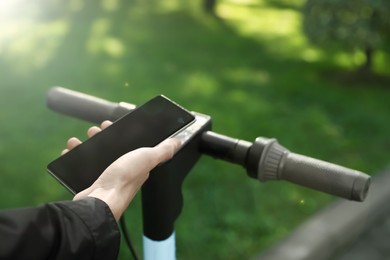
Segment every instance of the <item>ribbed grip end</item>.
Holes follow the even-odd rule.
[[[296,184],[351,200],[359,201],[363,201],[367,195],[370,183],[370,176],[364,173],[323,161],[290,152],[278,143],[276,139],[257,138],[253,146],[255,147],[254,151],[261,154],[261,158],[257,168],[257,177],[260,181],[281,180],[286,180]]]
[[[282,160],[284,155],[289,151],[282,146],[274,139],[269,139],[269,141],[263,152],[259,165],[258,178],[260,181],[264,181],[275,180],[279,179],[279,170],[281,167]]]

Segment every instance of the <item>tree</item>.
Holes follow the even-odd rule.
[[[217,3],[217,0],[203,0],[203,10],[207,13],[213,15],[217,14],[216,13],[215,11]]]
[[[342,48],[351,52],[358,50],[364,51],[365,56],[365,61],[359,69],[366,73],[372,74],[373,56],[374,52],[383,46],[386,40],[390,35],[390,0],[308,0],[303,8],[304,16],[303,29],[309,40],[313,43],[319,46],[324,47]]]

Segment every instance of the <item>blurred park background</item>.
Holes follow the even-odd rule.
[[[388,37],[390,11],[386,1],[349,1],[279,0],[222,0],[218,1],[156,0],[89,0],[0,0],[0,208],[32,206],[51,201],[71,199],[71,195],[46,173],[46,165],[57,156],[71,135],[86,139],[85,130],[91,124],[48,111],[44,98],[50,86],[62,86],[110,100],[140,104],[157,94],[164,94],[189,109],[213,116],[213,131],[252,142],[258,136],[275,137],[290,150],[374,174],[389,165],[390,131],[390,65]],[[248,178],[243,168],[204,157],[193,170],[184,184],[185,207],[176,225],[178,259],[248,259],[284,237],[295,227],[332,200],[330,196],[286,183],[260,183]],[[140,199],[138,196],[127,211],[128,225],[137,249],[141,254],[141,220]],[[121,259],[129,258],[128,249],[122,246]]]

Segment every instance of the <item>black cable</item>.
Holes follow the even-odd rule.
[[[130,236],[127,229],[125,219],[124,213],[120,219],[120,227],[121,227],[124,238],[127,245],[134,260],[138,260],[139,259],[135,249],[130,238]]]

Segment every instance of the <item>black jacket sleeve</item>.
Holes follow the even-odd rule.
[[[34,208],[16,209],[0,211],[0,259],[95,259],[103,259],[108,260],[117,258],[120,244],[120,232],[110,209],[103,201],[93,198],[86,198],[81,200],[50,203]]]

